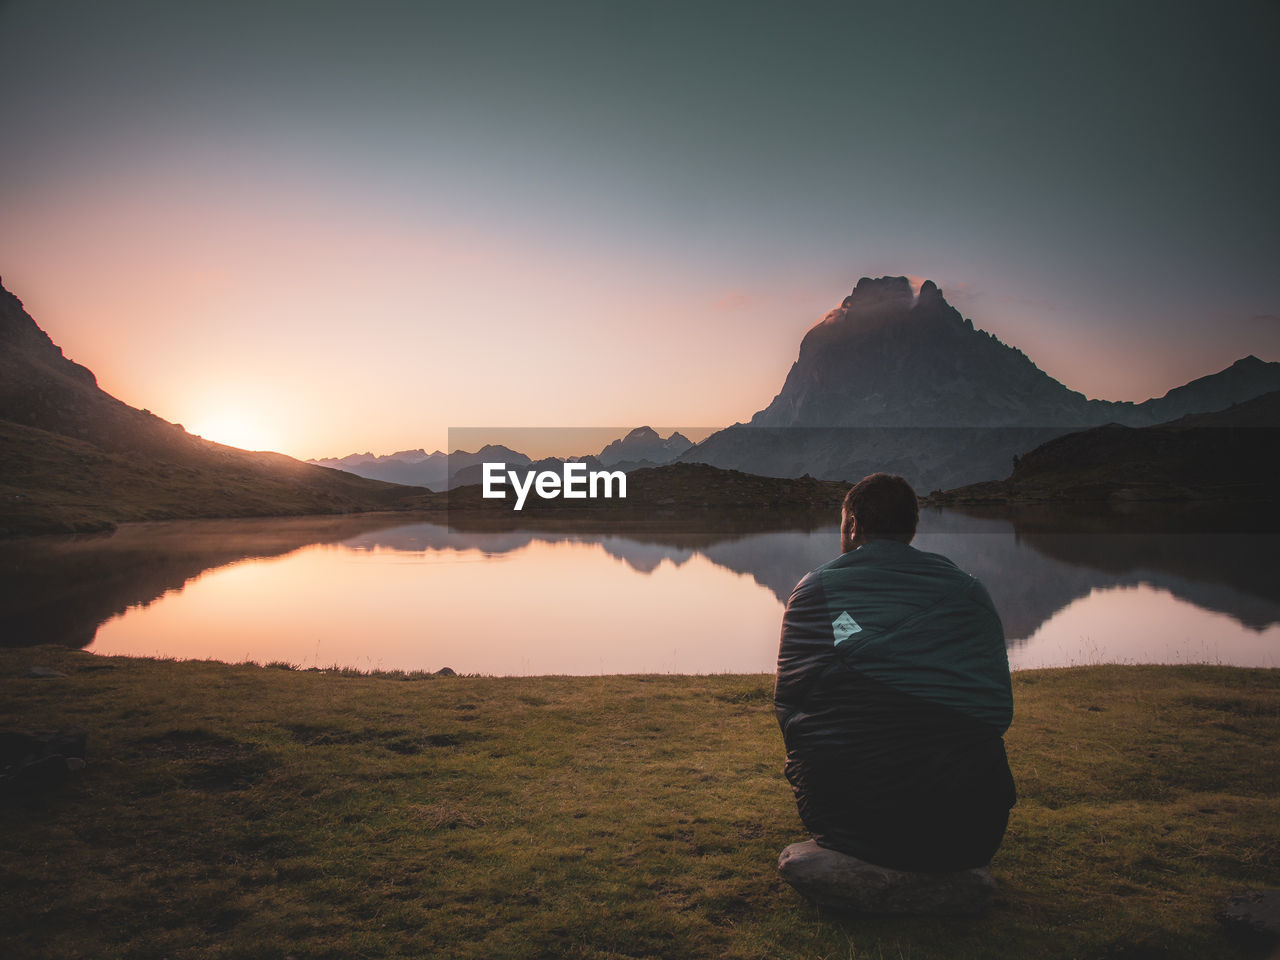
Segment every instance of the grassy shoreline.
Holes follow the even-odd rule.
[[[1225,896],[1280,883],[1280,671],[1216,667],[1097,666],[1020,672],[1014,676],[1016,713],[1007,744],[1020,795],[1004,845],[991,866],[1001,888],[993,910],[979,920],[841,917],[816,910],[777,879],[777,852],[804,834],[784,779],[768,675],[490,678],[300,671],[206,662],[109,658],[46,647],[0,650],[0,721],[5,729],[87,729],[89,767],[52,793],[4,802],[3,922],[7,956],[308,957],[1238,957],[1211,916]],[[33,663],[65,672],[59,680],[20,677]]]

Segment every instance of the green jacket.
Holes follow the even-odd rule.
[[[1001,738],[1012,719],[1012,696],[1002,625],[983,584],[944,558],[893,540],[874,539],[809,573],[796,587],[784,613],[774,704],[787,751],[787,775],[793,786],[802,818],[820,842],[880,864],[914,869],[949,869],[984,864],[999,843],[1015,793]]]

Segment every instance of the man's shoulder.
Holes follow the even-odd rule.
[[[816,595],[820,595],[823,588],[822,571],[830,566],[830,562],[818,567],[807,573],[797,582],[790,595],[788,606],[793,605],[803,600],[813,599]]]

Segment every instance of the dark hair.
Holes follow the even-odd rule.
[[[843,504],[845,511],[855,519],[858,533],[863,537],[887,538],[909,543],[915,534],[919,516],[918,502],[915,492],[906,480],[900,476],[881,473],[876,473],[862,479],[847,492]]]

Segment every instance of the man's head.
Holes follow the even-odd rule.
[[[900,476],[878,473],[866,477],[851,488],[844,499],[841,529],[841,552],[848,552],[874,538],[891,539],[909,543],[915,535],[919,514],[917,497],[910,485]]]

